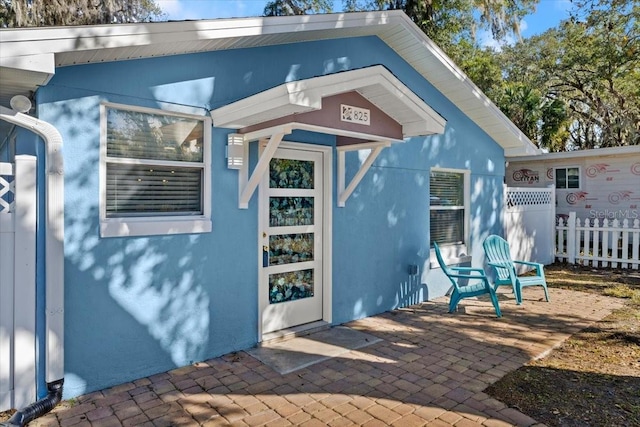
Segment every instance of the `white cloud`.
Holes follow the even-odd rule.
[[[180,15],[182,11],[182,5],[180,0],[156,0],[161,9],[171,17],[172,16]]]
[[[517,40],[516,36],[511,35],[507,35],[503,41],[496,41],[493,37],[491,32],[487,30],[479,30],[477,33],[477,39],[479,43],[482,47],[490,47],[500,52],[503,46],[511,46],[515,44]],[[525,33],[529,26],[526,20],[522,19],[519,24],[520,28],[520,32],[521,36]]]
[[[521,33],[526,31],[528,29],[528,25],[526,21],[527,20],[522,19],[519,24],[520,26],[520,31]]]
[[[494,39],[492,33],[486,30],[480,30],[477,34],[477,40],[481,47],[488,48],[492,48],[497,51],[501,51],[502,47],[506,45],[513,45],[516,40],[513,36],[509,35],[502,41],[498,41]]]

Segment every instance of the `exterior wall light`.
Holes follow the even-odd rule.
[[[11,98],[10,103],[11,108],[15,111],[21,113],[26,113],[32,108],[32,104],[28,97],[21,95],[16,95]]]
[[[229,134],[227,144],[227,165],[229,169],[242,169],[244,162],[244,136],[240,134]]]

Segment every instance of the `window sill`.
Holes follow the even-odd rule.
[[[212,231],[212,224],[210,219],[202,218],[165,218],[161,219],[153,218],[125,218],[102,220],[100,226],[100,236],[105,238],[112,237],[123,237],[163,235],[205,233]]]

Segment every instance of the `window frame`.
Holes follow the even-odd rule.
[[[570,191],[581,190],[582,186],[582,173],[580,165],[572,165],[570,166],[564,166],[554,167],[554,186],[556,190],[563,190]],[[568,169],[577,169],[578,173],[578,187],[572,188],[568,187]],[[565,170],[565,182],[566,186],[562,188],[558,187],[557,171],[561,169]]]
[[[464,206],[463,225],[464,229],[462,234],[464,242],[456,244],[438,244],[444,260],[449,264],[457,264],[466,263],[471,261],[471,256],[469,255],[470,247],[469,241],[470,237],[471,181],[471,171],[468,169],[460,169],[436,167],[432,167],[429,171],[429,198],[431,195],[431,173],[436,172],[454,173],[463,175],[463,198]],[[429,214],[429,236],[430,262],[431,268],[439,267],[434,250],[431,244],[431,220]],[[441,206],[433,206],[429,200],[429,212],[436,210],[443,210]]]
[[[201,116],[159,109],[107,102],[102,102],[100,106],[100,155],[99,168],[100,182],[99,187],[100,237],[142,236],[165,235],[193,233],[204,233],[212,231],[211,214],[211,142],[212,122],[210,116]],[[108,218],[106,213],[107,199],[107,165],[109,161],[107,154],[107,109],[113,109],[159,115],[164,115],[185,118],[203,122],[202,201],[202,215],[146,215]],[[129,163],[136,164],[136,159],[123,160],[118,157],[119,161],[114,163]],[[158,166],[166,165],[167,161],[158,160]]]

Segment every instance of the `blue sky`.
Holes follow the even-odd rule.
[[[170,20],[201,19],[259,16],[263,14],[264,7],[267,2],[266,0],[155,0],[167,14]],[[568,11],[571,6],[570,0],[540,0],[535,13],[524,18],[521,24],[521,33],[524,38],[540,33],[556,25],[563,19],[568,17]],[[480,41],[484,44],[492,44],[487,34],[478,34]],[[342,0],[335,0],[334,11],[340,11]]]

